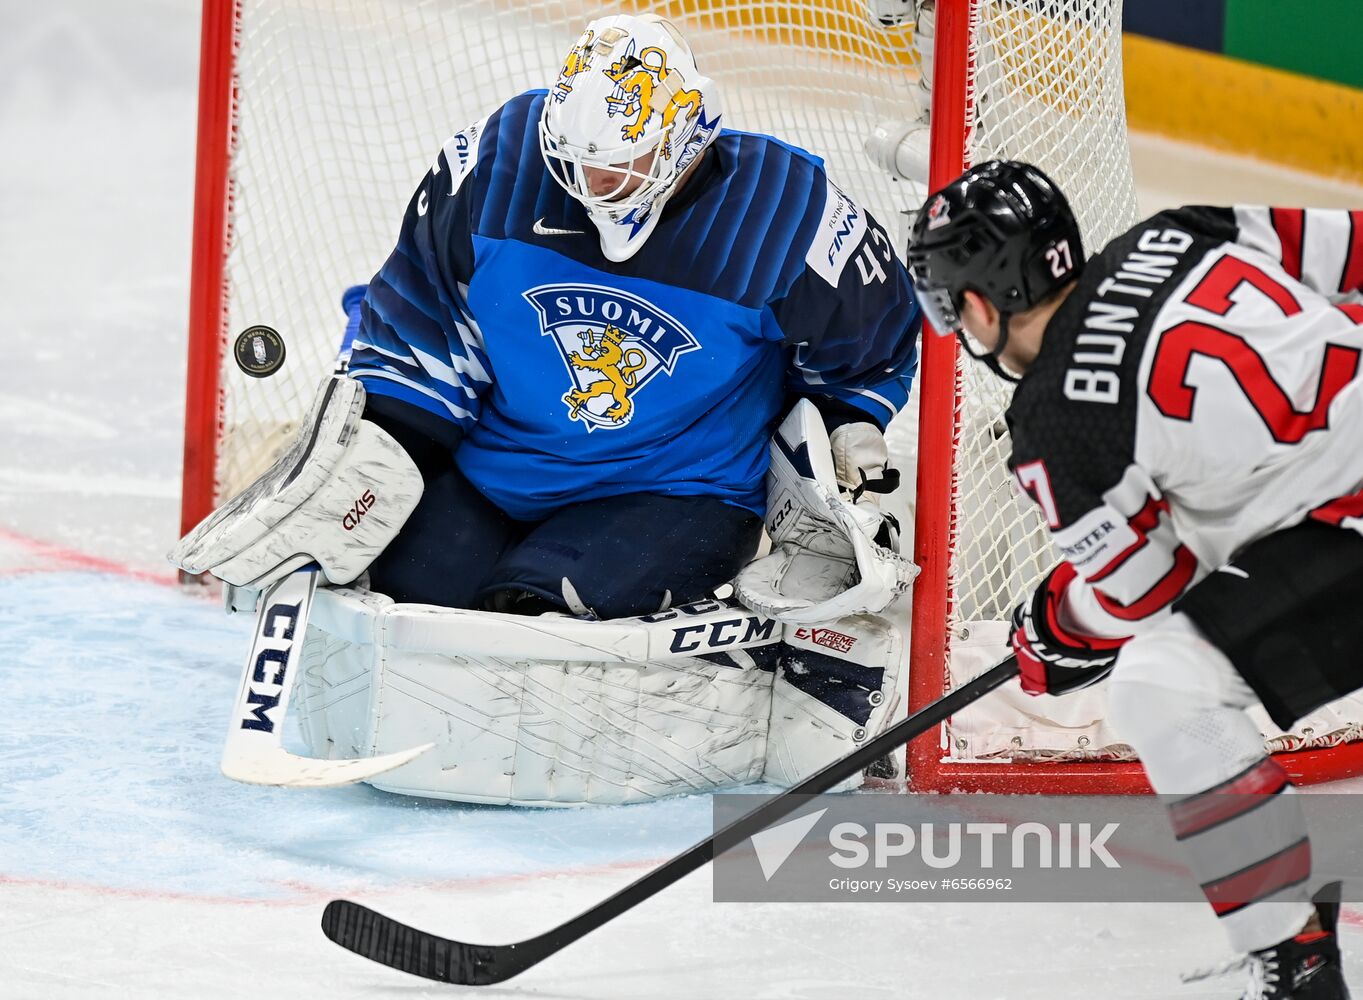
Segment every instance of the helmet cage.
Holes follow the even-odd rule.
[[[939,286],[934,287],[923,284],[915,273],[914,288],[923,316],[938,334],[955,334],[963,331],[958,308],[949,289]]]
[[[679,177],[717,133],[717,97],[713,82],[699,73],[688,45],[672,23],[655,15],[614,15],[590,23],[581,41],[585,88],[560,81],[543,104],[538,124],[540,150],[552,178],[592,214],[616,221],[645,218],[656,203],[666,200]],[[585,172],[590,169],[614,173],[617,182],[604,193],[594,194]],[[581,120],[583,104],[605,114],[595,125]],[[565,109],[576,101],[580,107],[574,115]],[[593,104],[604,97],[604,108]]]
[[[618,146],[606,149],[575,146],[562,137],[553,135],[546,121],[550,103],[546,100],[539,131],[541,152],[553,179],[588,209],[606,213],[618,218],[632,211],[649,205],[670,188],[676,177],[677,159],[664,153],[675,122],[648,131],[635,142],[623,142]],[[618,180],[614,187],[602,194],[593,194],[584,167],[618,174]],[[644,169],[635,166],[651,152],[652,160]],[[632,192],[622,194],[634,178],[641,182]]]
[[[952,279],[958,276],[972,255],[980,250],[979,241],[969,232],[956,230],[944,239],[933,242],[930,237],[922,236],[909,246],[908,265],[913,281],[914,290],[924,317],[939,335],[960,335],[964,330],[960,315],[960,297],[968,287],[993,300],[987,292]],[[993,228],[986,217],[984,224]]]

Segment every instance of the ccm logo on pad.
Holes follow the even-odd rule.
[[[676,653],[718,648],[738,644],[745,646],[751,643],[762,642],[772,639],[776,630],[776,621],[755,616],[747,616],[674,629],[669,651]]]
[[[346,531],[352,531],[359,525],[362,518],[376,504],[376,497],[368,488],[353,504],[341,521]]]

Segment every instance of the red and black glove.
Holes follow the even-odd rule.
[[[1013,614],[1011,644],[1017,656],[1023,690],[1032,695],[1048,694],[1062,695],[1097,682],[1109,672],[1125,639],[1109,639],[1085,636],[1064,629],[1059,623],[1057,611],[1066,588],[1078,575],[1069,562],[1061,562],[1038,586],[1032,596],[1017,607]]]

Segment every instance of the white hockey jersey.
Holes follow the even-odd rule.
[[[1226,564],[1244,545],[1309,517],[1363,533],[1363,211],[1188,207],[1158,214],[1132,228],[1088,262],[1077,287],[1049,322],[1039,357],[1018,388],[1007,415],[1014,446],[1011,464],[1019,487],[1040,506],[1062,555],[1079,573],[1063,595],[1062,624],[1088,635],[1117,638],[1137,633],[1205,574]]]

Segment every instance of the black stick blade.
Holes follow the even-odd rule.
[[[486,985],[500,982],[517,974],[523,967],[515,954],[516,945],[494,946],[471,945],[446,939],[408,926],[361,905],[347,900],[332,900],[325,908],[321,923],[323,932],[331,941],[365,958],[406,973],[441,982],[463,985]]]

